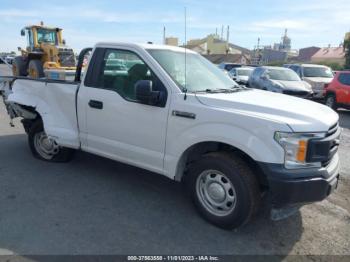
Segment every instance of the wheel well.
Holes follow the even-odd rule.
[[[212,152],[220,152],[218,151],[230,152],[239,155],[247,164],[252,170],[258,181],[261,186],[266,186],[267,184],[266,176],[256,161],[247,154],[241,150],[231,145],[225,143],[217,142],[201,142],[193,145],[184,152],[180,158],[177,167],[176,175],[175,176],[175,180],[180,181],[186,176],[187,168],[189,164],[194,162],[201,158],[202,155]]]
[[[336,97],[336,95],[334,91],[327,91],[325,97],[330,96],[328,95],[332,95]]]
[[[35,117],[33,118],[25,118],[25,115],[22,115],[23,118],[22,118],[21,122],[23,125],[25,132],[28,133],[31,127],[37,120],[41,120],[42,122],[42,118],[40,114],[36,110],[34,107],[26,106],[21,105],[23,106],[20,107],[24,110],[33,114],[35,114]]]
[[[30,60],[41,60],[43,55],[41,54],[33,53],[29,53],[28,56],[28,64]]]

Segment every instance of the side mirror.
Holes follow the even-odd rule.
[[[62,41],[63,46],[64,45],[66,45],[66,40],[64,38]]]
[[[268,77],[266,75],[262,75],[261,77],[260,75],[260,79],[264,80],[268,80]]]
[[[23,28],[21,31],[21,36],[25,36],[25,30]]]
[[[136,82],[135,87],[136,98],[140,103],[150,105],[156,105],[159,103],[161,94],[160,95],[160,91],[153,91],[152,86],[152,81],[148,80],[140,80]]]
[[[21,47],[17,47],[18,51],[21,51],[22,50]]]

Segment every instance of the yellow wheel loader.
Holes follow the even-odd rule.
[[[19,46],[18,50],[21,51],[21,56],[17,56],[13,61],[12,70],[14,76],[28,76],[32,78],[41,78],[49,75],[50,72],[55,72],[56,75],[64,74],[68,72],[74,74],[76,67],[76,59],[73,50],[66,46],[65,40],[62,37],[62,29],[44,26],[43,21],[38,25],[27,26],[21,30],[21,35],[26,37],[27,41],[27,45],[26,49],[21,49]]]

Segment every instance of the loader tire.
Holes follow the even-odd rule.
[[[20,56],[16,56],[18,57],[15,57],[12,64],[12,68],[13,76],[27,76],[28,72],[27,74],[26,61]]]
[[[29,62],[28,71],[30,77],[35,79],[39,78],[43,78],[45,76],[43,68],[43,66],[42,61],[34,59],[36,60],[32,60]]]

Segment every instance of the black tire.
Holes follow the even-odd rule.
[[[29,63],[28,70],[29,76],[32,78],[43,78],[45,76],[43,68],[43,66],[42,61],[34,59],[36,60],[31,60]]]
[[[337,107],[336,96],[333,94],[327,94],[325,99],[325,103],[326,105],[334,110],[337,110],[338,106]]]
[[[58,146],[57,152],[51,155],[53,156],[49,157],[44,157],[42,151],[40,152],[36,143],[37,138],[35,137],[40,134],[45,133],[43,127],[42,121],[43,120],[39,119],[33,123],[29,129],[28,134],[28,141],[30,149],[34,157],[38,159],[50,162],[66,162],[70,161],[73,157],[75,150],[69,148]]]
[[[20,56],[16,56],[18,57],[15,57],[12,63],[12,68],[13,76],[27,76],[27,70],[26,61]]]
[[[245,161],[235,154],[226,152],[214,152],[202,156],[202,158],[190,165],[186,177],[186,186],[198,211],[206,220],[219,227],[226,229],[233,229],[241,226],[247,223],[257,211],[260,205],[261,197],[258,181]],[[225,215],[217,215],[210,211],[201,198],[197,188],[201,175],[206,172],[207,169],[211,172],[219,171],[227,177],[234,188],[235,196],[236,200],[232,211]]]

